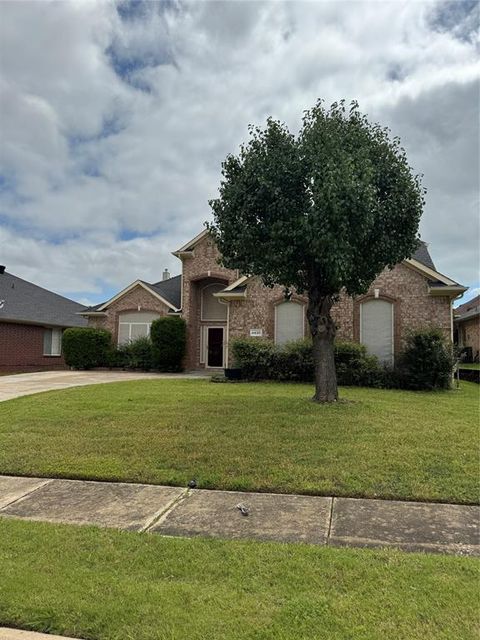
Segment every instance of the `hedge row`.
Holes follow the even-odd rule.
[[[369,355],[364,345],[351,342],[335,342],[335,361],[338,384],[344,386],[361,386],[381,388],[429,389],[444,389],[450,387],[454,362],[452,351],[439,330],[429,329],[412,334],[407,338],[405,350],[397,359],[395,368],[387,368],[382,366],[375,356]],[[238,339],[232,343],[232,351],[236,367],[241,369],[243,378],[249,380],[274,380],[312,382],[314,378],[314,370],[311,340],[292,342],[280,347],[268,341],[252,339]]]
[[[163,371],[181,371],[186,349],[186,326],[185,321],[177,316],[160,318],[154,321],[151,326],[151,337],[141,337],[127,344],[116,347],[112,343],[111,333],[103,329],[89,328],[74,328],[65,330],[63,337],[63,350],[66,364],[77,369],[90,369],[96,367],[116,367],[145,370],[156,369]]]

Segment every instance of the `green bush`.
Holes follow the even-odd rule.
[[[183,368],[183,362],[186,350],[186,325],[185,320],[177,316],[165,316],[152,322],[150,335],[153,347],[153,362],[154,366],[162,371],[181,371]]]
[[[348,386],[382,387],[384,383],[383,381],[384,371],[376,357],[368,354],[365,346],[356,342],[342,341],[335,342],[335,363],[337,375],[337,381],[339,385]]]
[[[273,379],[274,365],[274,360],[276,349],[274,344],[270,341],[253,338],[243,338],[234,340],[232,344],[232,352],[235,364],[235,368],[240,368],[245,379],[252,380]]]
[[[65,330],[63,334],[62,346],[66,364],[77,369],[90,369],[95,367],[108,365],[108,356],[111,346],[111,334],[108,330],[89,327],[83,328],[70,328]]]
[[[120,352],[120,357],[124,357],[126,362],[125,366],[132,369],[140,369],[144,371],[148,371],[153,368],[153,347],[151,339],[148,337],[138,337],[137,339],[121,347]]]
[[[283,347],[277,347],[274,351],[271,371],[273,379],[288,381],[311,382],[314,380],[314,370],[312,341],[309,339],[287,342]]]
[[[121,368],[126,369],[129,365],[129,360],[127,348],[127,345],[121,345],[117,347],[113,346],[109,349],[107,356],[107,366],[110,368]]]
[[[314,381],[314,370],[312,344],[310,339],[301,340],[288,343],[282,346],[275,346],[271,341],[251,339],[236,339],[232,345],[232,351],[236,365],[241,368],[243,377],[250,380],[270,379],[275,380],[309,382]],[[379,387],[383,386],[383,370],[376,357],[368,355],[365,346],[351,342],[336,342],[335,347],[335,358],[338,383],[345,386],[354,385]]]
[[[440,329],[426,329],[408,335],[406,342],[406,348],[398,360],[395,383],[409,389],[420,390],[449,389],[451,385],[455,362],[453,350]]]

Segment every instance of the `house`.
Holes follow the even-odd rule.
[[[148,335],[153,319],[167,315],[181,315],[187,322],[187,354],[185,366],[190,369],[208,368],[213,369],[231,366],[232,360],[229,346],[233,338],[242,337],[268,338],[280,344],[308,335],[306,316],[306,298],[295,293],[286,301],[283,287],[266,288],[258,277],[250,277],[218,265],[219,252],[213,239],[206,230],[173,253],[182,263],[181,274],[171,279],[166,271],[161,281],[153,284],[137,280],[106,302],[81,312],[88,319],[89,325],[109,328],[118,344],[142,335]],[[436,270],[426,244],[422,243],[413,257],[379,275],[366,295],[353,299],[343,294],[331,312],[338,326],[337,334],[340,339],[360,341],[384,362],[392,362],[401,349],[406,331],[430,326],[440,327],[451,340],[453,334],[452,301],[464,293],[466,288]]]
[[[87,320],[77,314],[86,307],[5,271],[5,266],[0,266],[0,370],[9,371],[22,371],[65,368],[65,363],[62,354],[62,333],[65,328],[87,326]]]
[[[465,352],[465,361],[473,362],[478,362],[480,354],[480,295],[454,309],[454,340],[460,350]]]

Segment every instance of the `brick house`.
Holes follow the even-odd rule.
[[[65,328],[87,326],[87,321],[77,313],[86,307],[5,271],[5,267],[0,266],[0,371],[27,371],[47,369],[61,369],[66,367],[62,353],[62,333]]]
[[[468,360],[479,361],[480,351],[480,295],[454,309],[454,338],[457,345],[461,350],[468,349]]]
[[[266,288],[258,277],[249,277],[218,265],[219,253],[214,241],[207,231],[204,231],[173,253],[182,263],[182,274],[171,279],[166,271],[162,281],[152,284],[137,280],[107,302],[88,309],[83,313],[91,325],[109,328],[118,344],[142,335],[148,335],[152,319],[166,315],[181,315],[187,322],[187,355],[185,365],[188,369],[216,369],[233,365],[228,344],[237,337],[254,337],[272,340],[279,344],[309,335],[306,314],[306,298],[295,293],[287,301],[282,287]],[[407,331],[430,326],[440,327],[451,340],[453,334],[452,301],[465,292],[466,288],[436,271],[426,245],[422,244],[413,257],[379,275],[366,295],[353,299],[343,294],[332,311],[338,327],[337,334],[340,339],[360,341],[383,361],[391,363],[400,350]]]

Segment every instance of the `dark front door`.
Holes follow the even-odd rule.
[[[223,328],[217,326],[217,328],[208,328],[208,348],[207,367],[223,367]]]

